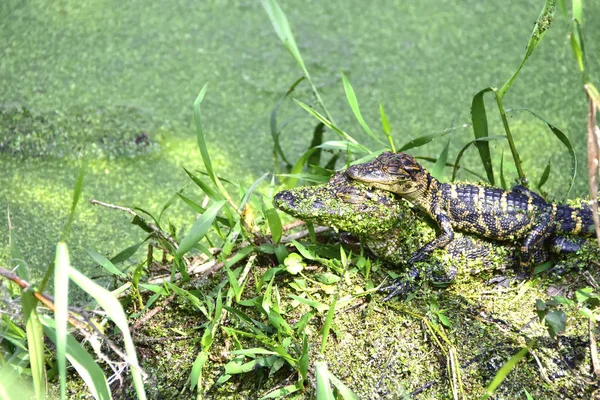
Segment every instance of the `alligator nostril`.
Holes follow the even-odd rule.
[[[294,200],[294,198],[293,194],[289,191],[285,190],[278,193],[274,196],[275,205],[279,207],[279,205],[284,203],[288,205],[292,205]]]

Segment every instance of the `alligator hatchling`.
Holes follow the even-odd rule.
[[[336,173],[326,184],[301,187],[279,192],[275,197],[275,205],[284,212],[301,219],[320,225],[331,226],[340,231],[349,233],[355,236],[375,255],[393,264],[401,264],[419,247],[436,236],[435,225],[419,211],[413,208],[405,201],[398,198],[390,192],[371,188],[369,185],[350,179],[344,171]],[[457,233],[454,240],[444,249],[434,253],[428,263],[426,272],[421,274],[421,269],[413,267],[403,276],[399,277],[393,286],[385,289],[398,289],[389,294],[389,299],[399,292],[411,289],[410,280],[423,275],[434,281],[447,281],[453,279],[459,267],[468,269],[470,273],[484,271],[503,271],[513,266],[517,261],[517,249],[509,244],[503,244],[469,235]],[[547,260],[547,253],[540,252],[536,257],[536,263]]]
[[[548,245],[556,252],[576,252],[586,240],[572,235],[591,237],[595,231],[590,207],[577,208],[547,202],[539,195],[521,186],[517,186],[509,192],[495,187],[465,183],[440,183],[411,156],[405,153],[395,153],[385,152],[371,162],[351,166],[346,173],[353,179],[369,184],[376,188],[389,191],[409,201],[428,215],[441,227],[442,234],[418,250],[407,262],[412,263],[422,260],[435,249],[444,247],[452,243],[455,236],[454,229],[475,234],[485,238],[518,243],[520,247],[521,266],[531,266],[536,258],[536,254]]]

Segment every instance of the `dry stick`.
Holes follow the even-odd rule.
[[[106,341],[107,345],[123,360],[127,360],[127,357],[111,340],[106,337],[86,315],[79,315],[75,316],[70,306],[69,309],[68,322],[81,332],[81,334],[89,341],[93,332],[94,333]],[[29,290],[32,286],[30,283],[20,278],[13,272],[0,266],[0,276],[12,281],[18,285],[24,290]],[[34,291],[33,292],[34,297],[55,314],[56,307],[51,297],[45,294]],[[107,361],[109,360],[100,353],[99,356]],[[145,377],[146,374],[140,367],[139,369]],[[82,321],[78,319],[78,318],[84,319]],[[125,362],[129,365],[131,363]]]
[[[30,283],[19,277],[13,272],[0,266],[0,276],[1,276],[15,283],[19,286],[25,291],[29,290],[32,286]],[[36,291],[32,291],[35,298],[54,313],[55,311],[55,305],[50,296],[40,293]],[[68,320],[72,325],[81,330],[85,330],[87,328],[86,325],[77,319],[69,312]]]

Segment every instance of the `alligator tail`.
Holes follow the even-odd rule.
[[[578,208],[562,205],[558,205],[556,211],[556,216],[559,223],[558,228],[559,232],[573,235],[584,236],[594,236],[595,232],[593,217],[591,208],[587,205],[582,205],[582,207]]]

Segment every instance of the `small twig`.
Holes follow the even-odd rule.
[[[132,332],[136,330],[143,324],[152,318],[158,313],[163,310],[166,306],[176,298],[176,294],[173,294],[163,301],[161,305],[156,307],[147,313],[130,327],[130,331]]]
[[[166,240],[176,249],[179,247],[178,243],[174,240],[172,236],[162,230],[156,225],[152,223],[147,221],[133,209],[126,207],[112,204],[100,201],[93,198],[89,200],[91,204],[103,206],[112,209],[114,209],[126,212],[133,216],[138,218],[141,220],[160,237]],[[182,257],[188,266],[190,263],[188,259],[184,257]]]
[[[171,336],[154,338],[154,337],[141,336],[137,336],[134,340],[137,344],[150,344],[163,342],[168,341],[173,341],[184,340],[195,339],[195,337],[193,336]]]
[[[598,377],[600,377],[600,362],[598,358],[598,353],[597,342],[594,333],[595,325],[592,319],[589,319],[589,327],[590,353],[594,374]]]
[[[553,382],[551,381],[546,373],[545,369],[536,353],[531,346],[530,348],[529,346],[529,351],[530,353],[534,358],[538,366],[540,373],[542,377],[548,384],[552,384]]]

